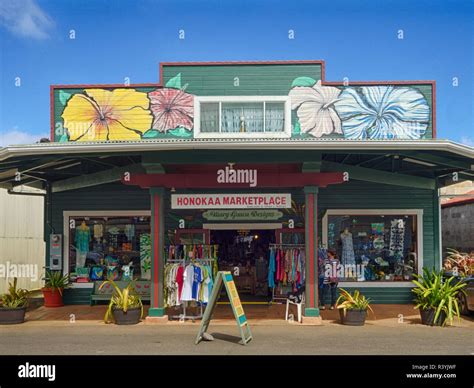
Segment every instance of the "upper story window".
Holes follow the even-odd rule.
[[[291,110],[290,101],[287,96],[227,96],[213,97],[195,97],[195,116],[194,120],[195,136],[211,138],[220,137],[291,137]]]

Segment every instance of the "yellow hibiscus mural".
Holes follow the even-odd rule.
[[[140,140],[142,134],[151,127],[153,117],[149,109],[150,102],[146,93],[131,89],[121,88],[112,90],[98,89],[85,89],[84,94],[78,93],[71,97],[61,116],[64,121],[64,127],[68,132],[70,141]]]

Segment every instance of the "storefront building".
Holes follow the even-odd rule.
[[[65,293],[66,303],[89,304],[95,283],[107,275],[122,280],[135,279],[150,292],[150,316],[166,316],[170,294],[167,265],[175,259],[176,249],[187,245],[186,260],[190,253],[211,259],[208,265],[233,271],[242,292],[248,294],[248,301],[268,301],[276,298],[271,282],[281,294],[296,286],[305,285],[305,316],[318,316],[318,258],[328,249],[335,252],[342,265],[339,287],[360,290],[375,303],[411,303],[412,276],[424,268],[441,267],[441,253],[439,188],[474,176],[474,148],[436,138],[435,82],[431,81],[326,82],[323,61],[279,61],[275,62],[161,63],[159,84],[121,85],[60,85],[51,87],[51,142],[25,146],[12,146],[0,150],[0,185],[14,191],[19,184],[45,189],[45,239],[48,243],[45,265],[70,273],[73,284]],[[278,251],[290,256],[273,274],[269,259]],[[59,236],[60,248],[49,236]]]

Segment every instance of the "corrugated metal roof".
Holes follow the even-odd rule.
[[[241,138],[231,139],[158,139],[131,141],[80,142],[60,143],[40,143],[28,145],[17,145],[0,148],[0,161],[17,156],[42,155],[64,153],[94,153],[109,152],[138,151],[202,149],[280,149],[296,150],[300,149],[311,150],[375,150],[421,150],[444,151],[472,159],[474,159],[474,148],[447,140],[358,140],[336,139],[279,139],[257,138],[245,139]]]

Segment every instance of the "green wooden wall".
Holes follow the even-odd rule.
[[[306,64],[296,65],[292,64],[262,65],[233,65],[211,66],[163,66],[163,81],[164,85],[171,78],[181,72],[181,81],[182,85],[187,84],[186,92],[193,94],[202,96],[225,95],[288,95],[289,90],[294,79],[303,75],[315,79],[316,81],[321,79],[321,65],[315,64]],[[236,78],[238,79],[238,86],[235,86]]]

